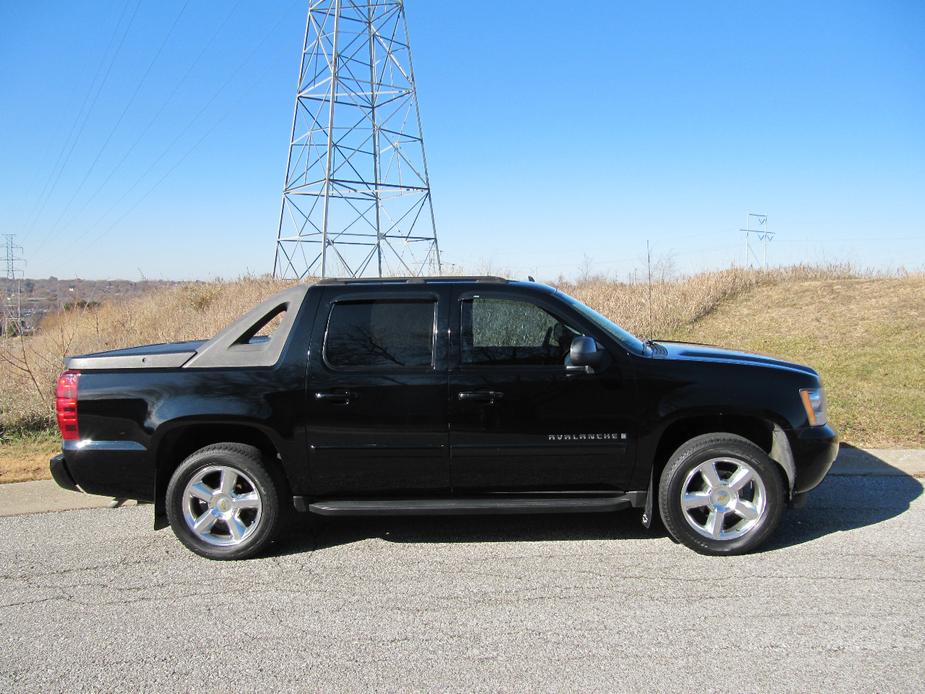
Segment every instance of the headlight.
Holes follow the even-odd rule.
[[[802,402],[806,411],[810,426],[821,426],[827,424],[826,404],[824,394],[822,388],[813,388],[811,389],[801,389],[800,394]]]

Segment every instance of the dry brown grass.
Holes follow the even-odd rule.
[[[24,338],[0,339],[0,435],[39,430],[53,425],[54,382],[63,365],[65,356],[131,346],[211,337],[262,299],[292,283],[265,278],[249,277],[230,282],[221,281],[189,284],[156,291],[127,301],[104,304],[100,307],[62,312],[45,319],[36,335]]]
[[[661,279],[653,281],[651,285],[622,283],[604,278],[593,278],[575,283],[559,282],[560,288],[598,311],[626,329],[640,337],[666,338],[684,326],[693,324],[712,313],[720,305],[759,287],[781,285],[816,279],[836,279],[858,276],[849,266],[830,265],[826,266],[795,266],[764,271],[736,268],[702,273],[679,279]]]
[[[49,459],[60,451],[60,442],[55,434],[48,432],[40,432],[34,434],[16,437],[0,444],[0,484],[16,482],[46,479],[50,479]]]
[[[921,275],[863,278],[846,266],[812,267],[799,266],[765,272],[735,268],[674,280],[662,279],[649,286],[594,278],[558,285],[639,336],[687,339],[775,354],[819,367],[828,388],[833,422],[840,427],[846,439],[858,445],[925,446],[923,395],[925,391],[925,278]],[[289,284],[266,278],[251,277],[229,282],[198,283],[160,290],[128,301],[106,304],[98,308],[62,313],[48,319],[34,337],[0,340],[0,441],[50,429],[53,424],[53,388],[65,356],[135,345],[210,337],[255,304]],[[24,469],[46,469],[48,459],[44,449],[33,462],[23,462]],[[1,462],[20,458],[3,443]],[[10,481],[8,464],[0,462],[0,481]]]

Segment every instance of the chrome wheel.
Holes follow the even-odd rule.
[[[184,489],[182,501],[183,516],[188,527],[198,539],[215,546],[236,546],[247,540],[259,527],[262,511],[262,502],[254,482],[245,474],[231,466],[207,466],[196,473]]]
[[[767,510],[767,491],[765,485],[757,471],[745,461],[730,457],[717,457],[702,463],[688,473],[681,488],[681,507],[685,520],[700,535],[713,540],[732,540],[744,536],[759,524]]]

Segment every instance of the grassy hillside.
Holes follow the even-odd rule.
[[[672,338],[728,346],[775,355],[814,366],[820,373],[828,395],[830,418],[846,442],[875,447],[925,447],[925,279],[922,275],[899,278],[801,280],[757,288],[732,301],[721,303],[713,313],[673,331]]]
[[[640,336],[690,340],[762,352],[806,363],[819,369],[829,392],[830,418],[850,443],[869,446],[925,446],[925,276],[863,277],[841,267],[794,267],[765,272],[734,269],[653,283],[652,287],[595,279],[560,286]],[[54,438],[41,434],[53,427],[53,383],[66,355],[139,344],[209,337],[263,298],[286,285],[266,278],[246,278],[231,282],[199,283],[155,290],[143,296],[49,316],[34,337],[0,340],[0,483],[44,474],[46,455],[55,449]]]

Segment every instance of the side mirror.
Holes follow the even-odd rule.
[[[576,336],[571,342],[569,356],[572,365],[578,367],[590,367],[595,369],[600,367],[604,362],[607,353],[598,349],[596,341],[592,337],[586,336]]]

